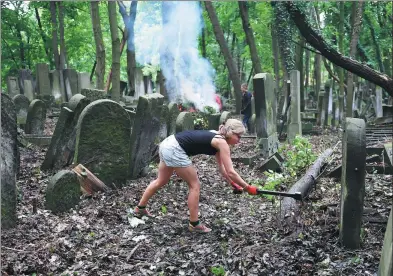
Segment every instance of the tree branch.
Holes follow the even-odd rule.
[[[11,57],[14,62],[16,67],[18,68],[19,66],[13,54],[12,49],[4,38],[3,36],[2,39],[7,47],[9,48],[11,55]]]

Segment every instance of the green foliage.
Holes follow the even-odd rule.
[[[142,72],[144,76],[151,76],[152,81],[156,82],[157,80],[158,70],[159,72],[160,68],[158,65],[153,65],[147,64],[142,68]]]
[[[297,135],[292,144],[286,144],[279,149],[279,153],[283,154],[285,162],[283,164],[286,171],[290,176],[295,176],[299,174],[303,169],[307,167],[315,161],[317,157],[312,151],[312,147],[309,141],[305,138]]]
[[[208,129],[208,120],[205,114],[200,112],[196,112],[192,113],[192,115],[194,118],[194,129],[199,130],[203,129],[206,130]]]
[[[167,207],[164,205],[162,205],[161,208],[161,212],[165,215],[167,212]]]
[[[223,266],[221,265],[219,266],[211,267],[211,273],[212,271],[213,275],[218,276],[224,276],[225,274],[225,270]]]
[[[209,106],[205,106],[204,109],[204,113],[208,114],[212,114],[216,113],[215,109],[213,107]]]

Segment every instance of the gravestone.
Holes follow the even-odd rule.
[[[274,83],[272,75],[268,73],[261,73],[255,75],[253,79],[253,83],[255,98],[255,107],[256,121],[255,128],[258,139],[258,144],[261,151],[262,157],[266,158],[274,154],[278,149],[278,144],[276,120],[276,101],[274,91]]]
[[[169,113],[168,118],[168,135],[166,136],[169,136],[176,133],[176,120],[180,112],[177,104],[172,102],[168,104]]]
[[[25,125],[26,123],[27,116],[29,107],[30,106],[30,102],[28,98],[24,95],[21,94],[14,96],[13,99],[12,99],[15,106],[17,117],[17,124],[20,125]]]
[[[145,94],[145,88],[144,83],[142,70],[140,68],[136,68],[135,71],[135,92],[134,97],[135,99],[139,99],[139,97]]]
[[[167,137],[168,133],[168,128],[169,114],[169,110],[168,105],[164,104],[163,104],[161,108],[161,111],[160,124],[158,136],[160,141],[162,141]]]
[[[95,101],[86,106],[83,110],[78,120],[76,128],[76,141],[74,159],[73,164],[82,164],[93,173],[108,186],[113,187],[120,187],[124,185],[129,173],[131,122],[127,111],[114,101],[104,99]]]
[[[16,212],[16,176],[19,165],[17,141],[17,123],[16,112],[14,104],[9,96],[1,93],[1,169],[1,227],[4,229],[14,227],[17,219]]]
[[[251,99],[251,111],[252,109],[251,114],[255,114],[255,99],[253,96]]]
[[[194,130],[194,120],[192,114],[189,112],[180,112],[176,120],[176,133],[178,133],[187,130]]]
[[[27,114],[25,129],[25,133],[28,134],[32,134],[41,135],[45,132],[44,131],[46,116],[46,107],[44,102],[38,99],[35,99],[30,103]]]
[[[24,80],[24,95],[28,98],[30,102],[33,100],[34,100],[34,90],[32,82],[29,80]]]
[[[25,81],[26,81],[30,82],[31,88],[33,92],[33,96],[34,95],[35,87],[35,81],[32,73],[30,69],[20,69],[19,72],[18,80],[19,82],[20,93],[23,94],[29,98],[31,102],[31,98],[27,95],[26,95],[25,86]]]
[[[77,72],[75,69],[67,68],[69,69],[64,69],[63,72],[64,81],[67,97],[69,100],[73,95],[78,94],[79,89],[78,76]]]
[[[288,128],[288,139],[291,143],[294,140],[297,135],[302,135],[302,130],[300,110],[301,103],[300,98],[300,72],[296,70],[292,70],[290,73],[291,87],[290,89],[291,93],[291,101],[290,118],[290,122]]]
[[[37,64],[36,65],[36,69],[37,91],[37,95],[38,95],[43,99],[47,99],[52,95],[50,86],[49,71],[49,66],[45,63],[39,63]]]
[[[334,127],[336,126],[337,121],[336,117],[337,119],[337,109],[338,103],[337,105],[337,100],[333,100],[332,107],[332,115],[331,126]]]
[[[7,89],[8,95],[11,99],[12,98],[15,96],[20,94],[20,91],[18,83],[18,79],[17,77],[9,76],[7,78]]]
[[[232,118],[232,116],[230,112],[228,111],[223,111],[221,114],[219,122],[219,125],[225,124],[228,119],[231,118]]]
[[[385,233],[382,251],[378,271],[378,276],[389,276],[393,275],[393,221],[393,208],[392,206],[390,213],[387,226]]]
[[[152,94],[146,95],[139,97],[135,118],[130,141],[130,165],[128,169],[131,172],[130,175],[132,179],[136,179],[140,175],[144,168],[148,166],[151,160],[154,148],[154,144],[158,142],[157,140],[160,126],[161,116],[161,110],[163,105],[164,97],[156,92]]]
[[[324,116],[323,103],[325,96],[325,91],[321,89],[318,95],[317,112],[317,125],[319,126],[323,126],[324,122]]]
[[[61,170],[53,176],[50,180],[46,189],[45,200],[46,198],[45,204],[46,208],[50,210],[55,214],[65,212],[74,207],[80,202],[81,190],[79,182],[76,174],[72,171],[65,170]]]
[[[249,124],[250,124],[250,128],[249,130],[250,134],[255,134],[256,117],[256,116],[255,112],[254,114],[251,115],[253,116],[251,116]]]
[[[322,107],[323,124],[321,125],[324,127],[328,126],[329,108],[329,101],[331,86],[332,81],[331,80],[327,80],[325,84],[325,90]]]
[[[376,118],[380,118],[383,117],[383,112],[382,101],[383,103],[382,96],[382,89],[381,87],[377,87],[375,92],[376,94],[375,99],[374,97],[375,101],[374,107],[376,115]]]
[[[218,130],[220,124],[219,123],[221,115],[221,113],[217,113],[213,114],[207,114],[208,124],[208,129],[211,130]]]
[[[365,190],[366,155],[366,129],[365,123],[362,119],[352,118],[346,118],[345,122],[342,145],[342,163],[341,186],[341,208],[340,231],[340,240],[343,246],[352,249],[357,249],[360,245],[360,238]]]
[[[49,73],[51,89],[51,93],[55,99],[56,102],[61,102],[59,103],[67,102],[67,97],[65,91],[61,91],[63,90],[63,87],[61,85],[60,75],[60,71],[58,70],[53,70]]]
[[[102,90],[90,88],[85,88],[81,90],[81,94],[83,95],[91,101],[91,102],[102,99],[106,99],[106,96],[107,94],[105,90]]]
[[[81,93],[82,89],[88,89],[92,87],[90,81],[90,74],[86,72],[78,72],[78,90],[79,90],[78,93]]]

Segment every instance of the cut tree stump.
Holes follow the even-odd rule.
[[[329,148],[322,153],[311,167],[306,171],[305,175],[292,186],[288,192],[289,193],[294,193],[299,192],[302,194],[302,198],[306,198],[316,181],[319,175],[321,170],[324,166],[328,157],[333,153],[333,149]],[[281,206],[281,219],[290,220],[290,218],[294,216],[298,208],[298,206],[295,199],[287,197],[282,200]]]
[[[96,192],[100,191],[104,191],[105,192],[110,190],[108,186],[107,186],[91,172],[81,164],[80,164],[73,168],[73,170],[76,174],[80,184],[82,192],[86,194],[92,195]]]

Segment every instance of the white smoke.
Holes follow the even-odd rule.
[[[136,59],[139,64],[148,64],[155,65],[159,64],[165,78],[169,101],[188,101],[194,103],[197,109],[203,111],[204,106],[210,106],[218,110],[218,106],[215,100],[215,88],[213,80],[215,73],[213,68],[209,62],[198,54],[198,38],[202,29],[202,12],[198,2],[180,1],[172,2],[172,8],[166,16],[168,20],[165,25],[162,25],[161,11],[161,2],[152,2],[139,2],[137,14],[134,28],[135,38],[135,49]]]

